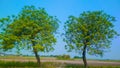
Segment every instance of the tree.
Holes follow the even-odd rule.
[[[0,19],[0,22],[4,25],[5,25],[4,29],[1,33],[0,35],[1,41],[0,40],[1,48],[5,51],[7,51],[14,48],[19,49],[17,50],[24,49],[32,49],[34,53],[37,60],[38,64],[40,64],[40,59],[38,53],[39,52],[48,52],[55,49],[53,47],[52,45],[56,43],[56,39],[54,35],[55,34],[58,27],[59,26],[58,23],[59,22],[57,18],[49,15],[48,14],[43,8],[36,8],[33,6],[25,6],[20,13],[16,16],[13,15],[11,18],[10,16],[6,18]]]
[[[107,14],[102,11],[92,11],[94,12],[86,11],[88,12],[83,12],[79,17],[71,16],[69,16],[69,18],[65,23],[65,27],[64,25],[65,31],[65,36],[64,41],[68,44],[65,46],[68,51],[72,51],[73,50],[79,53],[82,53],[83,63],[84,61],[84,67],[87,68],[86,53],[90,54],[91,55],[98,55],[102,56],[103,54],[106,50],[106,49],[110,47],[109,45],[111,44],[111,39],[118,33],[112,28],[114,27],[112,23],[113,22],[115,21],[115,18]]]

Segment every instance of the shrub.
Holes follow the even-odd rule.
[[[82,59],[82,57],[76,56],[73,57],[76,59]]]
[[[69,60],[70,58],[70,56],[68,55],[61,55],[57,56],[57,59],[64,60]]]

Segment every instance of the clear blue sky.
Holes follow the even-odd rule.
[[[57,16],[57,17],[61,22],[59,30],[60,33],[64,32],[63,31],[63,27],[64,23],[67,19],[69,15],[72,15],[77,16],[84,11],[91,11],[98,10],[102,10],[107,13],[115,17],[116,17],[117,22],[113,23],[115,25],[114,29],[119,33],[120,33],[120,0],[0,0],[0,18],[5,17],[9,15],[16,14],[14,15],[18,14],[25,5],[33,5],[37,7],[41,7],[46,9],[46,10],[50,15]],[[112,40],[112,44],[110,49],[108,51],[102,58],[101,57],[89,56],[88,54],[87,58],[103,59],[119,59],[120,61],[120,52],[119,54],[120,46],[120,37],[117,37]],[[64,47],[65,43],[63,42],[61,37],[59,35],[58,40],[58,41],[55,46],[55,51],[48,53],[42,53],[42,55],[48,55],[52,54],[56,55],[61,54],[68,54],[72,56],[72,57],[76,55],[80,56],[78,55],[80,54],[74,53],[76,52],[67,53]],[[23,52],[26,54],[28,54],[28,51],[25,51],[27,52]]]

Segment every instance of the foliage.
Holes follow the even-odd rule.
[[[80,53],[82,52],[85,45],[86,45],[86,49],[88,54],[93,55],[100,55],[102,56],[105,51],[106,53],[106,49],[110,47],[111,41],[111,39],[118,33],[112,28],[114,27],[113,23],[115,20],[115,18],[114,17],[107,14],[102,11],[92,11],[94,12],[87,11],[89,12],[85,12],[81,13],[79,17],[71,16],[69,16],[69,18],[65,23],[65,36],[64,41],[68,44],[65,46],[68,51],[70,51],[75,50],[75,51]]]
[[[87,62],[86,59],[86,53],[90,54],[91,55],[98,55],[103,56],[103,54],[106,50],[106,49],[110,47],[112,37],[113,38],[116,34],[117,36],[117,32],[113,29],[114,25],[113,27],[113,23],[115,20],[115,18],[101,11],[95,11],[91,12],[90,11],[86,12],[83,12],[79,17],[71,16],[69,18],[65,24],[65,36],[64,41],[67,43],[66,48],[70,51],[74,50],[79,53],[83,52],[82,53],[82,56],[84,64],[84,68],[88,68]]]
[[[69,60],[70,58],[70,56],[68,55],[59,55],[58,54],[57,59],[62,60]]]
[[[73,57],[76,59],[81,59],[83,57],[75,56]]]
[[[14,15],[10,17],[9,15],[9,17],[0,19],[0,23],[3,23],[0,25],[4,26],[2,31],[0,34],[0,40],[1,38],[0,45],[1,43],[1,48],[6,51],[10,49],[16,48],[17,50],[26,49],[31,50],[33,45],[33,47],[38,51],[47,52],[48,52],[52,50],[53,50],[53,49],[52,45],[56,43],[56,38],[54,37],[54,33],[55,34],[58,27],[58,22],[59,22],[57,18],[49,15],[48,14],[43,8],[36,8],[33,6],[25,6],[20,13],[16,16],[14,16]]]

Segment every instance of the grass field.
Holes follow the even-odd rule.
[[[83,68],[83,64],[78,63],[76,62],[81,62],[83,61],[79,61],[82,59],[78,60],[80,59],[77,59],[73,60],[75,59],[71,60],[57,60],[56,58],[52,57],[41,57],[41,67],[39,67],[39,66],[36,62],[36,61],[35,57],[28,57],[24,56],[26,57],[18,56],[0,56],[0,68]],[[111,65],[107,64],[103,65],[102,66],[98,64],[99,65],[92,64],[94,65],[90,64],[89,67],[90,68],[120,68],[119,62],[120,63],[119,61],[117,61],[118,65]],[[104,62],[104,61],[104,60],[100,60],[100,62]],[[108,63],[110,62],[111,64],[111,61],[108,61]],[[90,62],[92,61],[88,61],[88,63]],[[106,59],[105,62],[107,62],[107,61]],[[95,62],[96,64],[96,61]]]
[[[61,68],[83,68],[83,66],[82,65],[72,64],[63,64],[57,63],[45,62],[43,63],[42,61],[41,66],[42,67],[38,67],[40,66],[35,62],[16,62],[10,61],[12,62],[8,61],[10,62],[0,61],[0,68],[58,68],[58,67]],[[89,68],[120,68],[120,66],[89,66]]]

